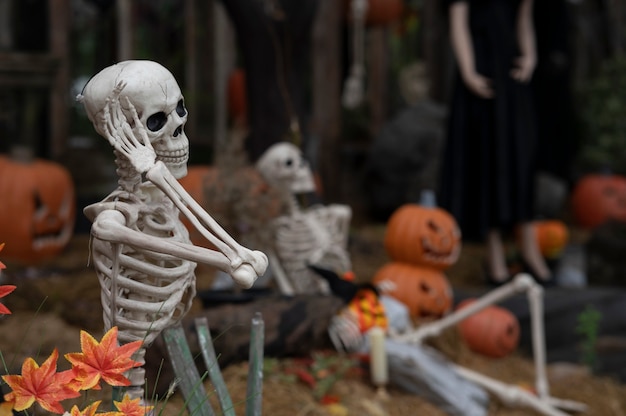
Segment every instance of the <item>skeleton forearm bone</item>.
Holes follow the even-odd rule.
[[[264,273],[268,264],[267,257],[262,252],[248,250],[237,243],[185,190],[162,162],[156,160],[156,155],[147,134],[140,121],[136,109],[126,96],[125,101],[132,115],[135,131],[131,128],[122,111],[119,99],[119,95],[125,86],[121,83],[116,86],[104,109],[105,133],[111,145],[120,153],[129,160],[138,172],[143,174],[172,200],[177,207],[191,222],[196,229],[212,244],[227,257],[230,262],[230,267],[222,270],[231,275],[236,282],[245,287],[250,287],[256,278]]]
[[[245,264],[251,266],[256,276],[263,275],[268,264],[266,255],[259,251],[252,251],[240,245],[191,197],[172,175],[162,162],[157,161],[154,166],[146,172],[146,177],[167,195],[184,215],[190,220],[194,227],[229,259],[234,273],[239,273]]]
[[[247,288],[251,286],[256,276],[255,272],[249,264],[240,264],[238,268],[233,268],[229,259],[221,253],[204,248],[151,236],[125,227],[125,218],[121,212],[110,210],[101,213],[93,224],[91,233],[97,238],[107,242],[124,244],[165,254],[169,254],[183,259],[212,265],[231,275],[238,284]]]

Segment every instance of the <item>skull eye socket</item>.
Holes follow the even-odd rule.
[[[163,128],[167,121],[167,118],[164,112],[158,112],[148,117],[146,124],[149,130],[154,132],[158,131]]]
[[[177,103],[176,112],[179,115],[177,116],[184,117],[187,113],[187,111],[184,105],[184,103],[182,99]]]

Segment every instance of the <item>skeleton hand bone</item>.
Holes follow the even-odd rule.
[[[231,276],[236,283],[245,288],[250,288],[258,277],[262,275],[267,267],[268,263],[267,257],[263,252],[257,251],[252,251],[248,250],[249,263],[244,263],[235,268],[231,275]]]
[[[130,101],[128,97],[124,97],[127,105],[132,115],[136,133],[134,132],[123,113],[120,101],[120,94],[126,85],[124,81],[120,81],[114,89],[111,95],[107,99],[103,114],[103,123],[106,137],[111,145],[119,152],[130,161],[137,172],[144,173],[156,165],[156,153],[154,150],[144,127],[140,121],[135,107]],[[135,137],[138,133],[139,138]]]

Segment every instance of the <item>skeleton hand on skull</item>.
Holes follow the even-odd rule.
[[[131,113],[135,128],[140,137],[139,140],[135,135],[122,110],[120,99],[120,94],[127,84],[121,80],[115,87],[111,95],[107,98],[102,117],[102,123],[106,137],[111,145],[127,159],[139,173],[145,173],[151,168],[155,166],[157,156],[145,129],[139,119],[136,109],[127,96],[124,99]]]

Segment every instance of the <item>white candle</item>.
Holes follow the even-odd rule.
[[[388,369],[386,352],[385,347],[385,331],[379,327],[374,327],[369,331],[370,351],[370,366],[371,380],[373,384],[380,387],[386,385],[388,381]]]

